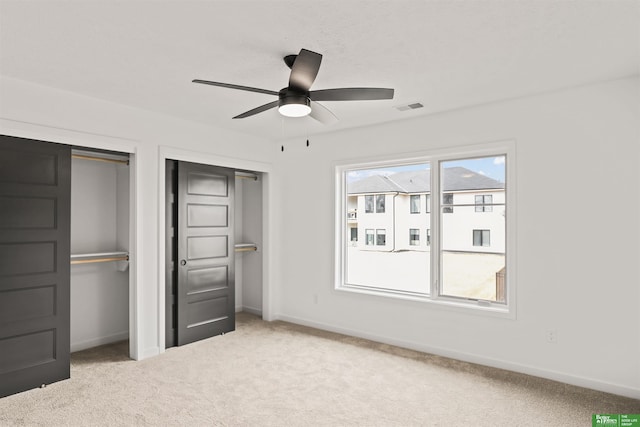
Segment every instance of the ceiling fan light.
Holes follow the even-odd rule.
[[[284,116],[289,117],[302,117],[307,115],[311,112],[311,108],[307,105],[299,104],[287,104],[279,107],[278,112]]]
[[[287,97],[282,97],[280,100],[278,110],[281,115],[288,117],[303,117],[311,113],[311,111],[309,98],[305,96],[289,96]]]

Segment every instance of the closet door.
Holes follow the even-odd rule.
[[[62,145],[0,135],[0,397],[68,378],[70,374],[70,293],[70,147]]]
[[[231,169],[183,162],[178,162],[178,239],[177,344],[181,345],[235,330],[234,203],[235,172]]]

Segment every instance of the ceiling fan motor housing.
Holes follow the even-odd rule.
[[[295,104],[300,105],[304,105],[309,106],[310,104],[309,93],[302,93],[294,91],[288,88],[284,88],[279,91],[279,102],[278,106],[281,107],[285,105]]]

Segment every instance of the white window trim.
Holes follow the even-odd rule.
[[[516,144],[514,140],[506,140],[479,144],[435,149],[424,152],[405,153],[398,155],[370,157],[347,160],[334,164],[335,178],[335,216],[334,291],[339,292],[348,292],[416,302],[453,311],[512,319],[516,318],[517,287],[516,236],[517,223],[516,208]],[[345,284],[344,252],[346,248],[346,218],[344,214],[346,201],[345,194],[346,190],[345,171],[383,167],[392,164],[397,166],[429,162],[432,170],[431,195],[440,193],[439,171],[434,174],[435,166],[439,167],[438,162],[480,157],[497,156],[506,156],[505,180],[506,224],[506,238],[505,245],[507,277],[507,297],[506,304],[481,300],[466,300],[461,298],[439,295],[439,286],[442,281],[440,268],[431,268],[431,286],[429,295],[419,295],[360,287]],[[440,197],[431,197],[431,228],[432,232],[430,246],[439,248],[441,239],[440,232]],[[431,265],[437,265],[439,254],[431,250]]]

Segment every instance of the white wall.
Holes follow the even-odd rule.
[[[132,165],[134,169],[133,196],[136,203],[132,207],[137,228],[133,239],[138,245],[130,248],[132,258],[131,265],[135,272],[131,297],[135,316],[139,318],[132,337],[137,346],[131,349],[134,358],[145,358],[159,353],[163,349],[164,337],[162,330],[164,301],[160,291],[164,279],[157,276],[164,256],[163,226],[164,216],[159,215],[159,211],[164,212],[164,207],[159,205],[159,193],[165,186],[160,174],[163,163],[162,152],[169,153],[179,160],[194,161],[224,160],[219,165],[243,168],[245,163],[269,165],[276,148],[262,139],[148,112],[10,78],[2,77],[0,81],[0,132],[14,136],[134,153]]]
[[[71,176],[71,254],[123,251],[128,251],[128,166],[77,159],[72,159]],[[129,334],[129,277],[126,262],[110,262],[71,265],[70,280],[71,319],[70,342],[71,351],[77,351],[99,345],[126,339]]]
[[[236,177],[234,191],[234,203],[235,243],[238,244],[243,242],[243,233],[244,229],[243,225],[242,214],[244,210],[243,201],[243,179]],[[241,312],[243,303],[242,299],[244,258],[241,253],[235,252],[235,312]]]
[[[286,150],[277,157],[276,167],[281,173],[282,199],[276,215],[280,217],[282,270],[277,295],[278,317],[292,321],[523,372],[640,398],[640,375],[639,204],[640,194],[639,79],[633,78],[381,125],[311,137],[312,146],[306,149],[304,138],[285,142]],[[471,311],[467,313],[430,304],[334,290],[334,168],[337,163],[409,153],[498,140],[515,140],[517,154],[516,177],[516,257],[517,319],[482,316]],[[558,344],[546,343],[545,330],[557,329]],[[309,243],[300,249],[301,235]],[[299,216],[300,207],[312,207]]]
[[[263,311],[263,254],[265,249],[263,242],[263,200],[262,196],[263,188],[262,174],[258,174],[258,180],[246,179],[241,179],[243,189],[242,194],[243,202],[242,219],[243,227],[241,243],[256,243],[258,251],[241,252],[237,253],[237,257],[242,259],[243,267],[242,310],[260,315]]]

